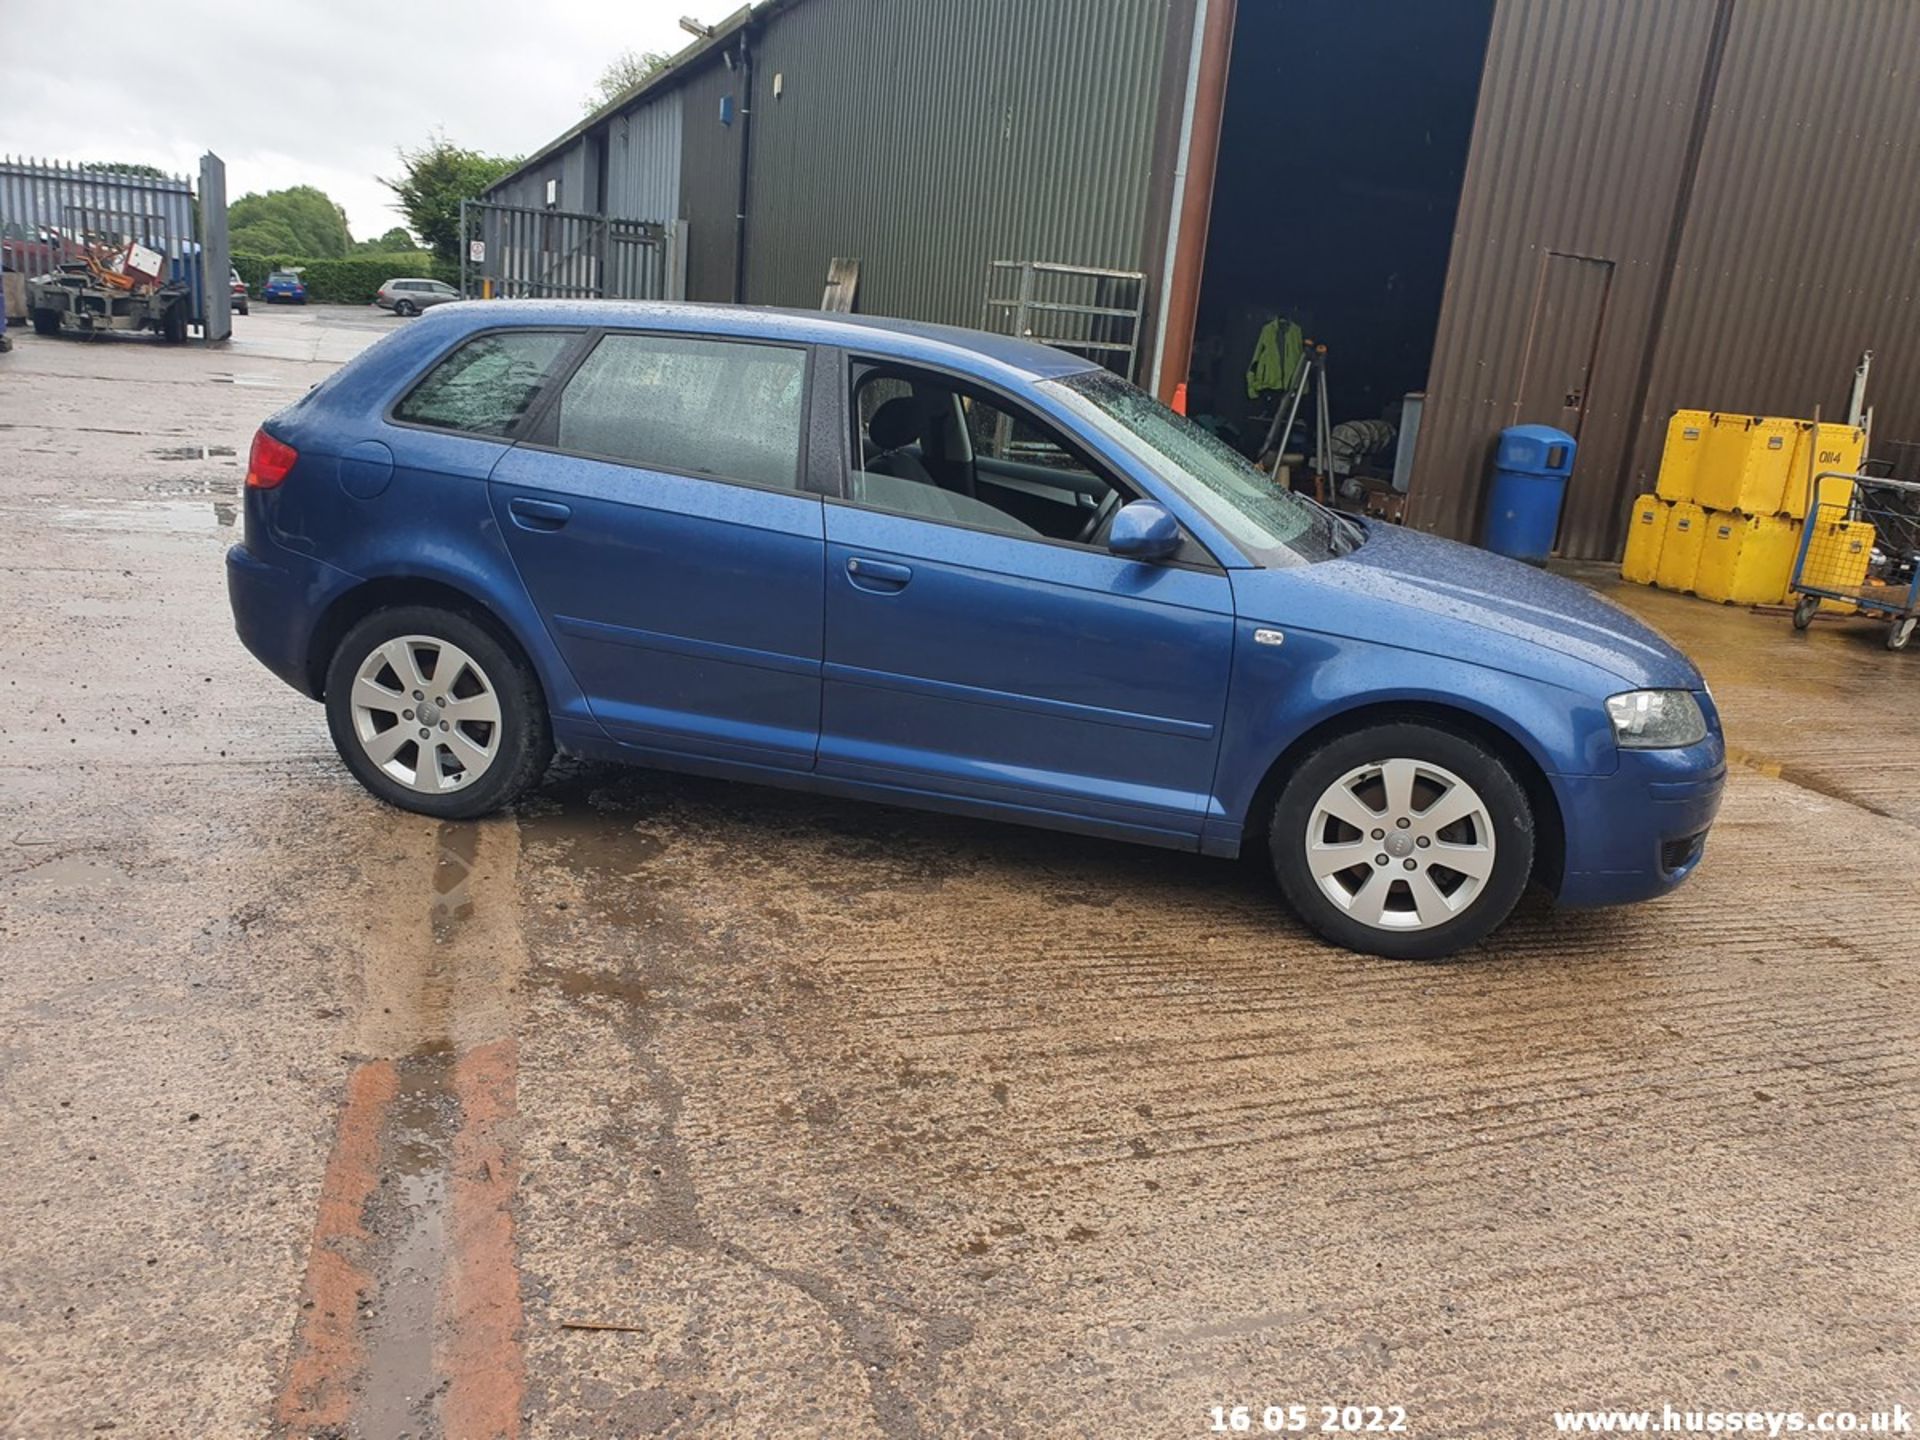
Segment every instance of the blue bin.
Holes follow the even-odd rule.
[[[1577,442],[1567,433],[1545,425],[1529,424],[1510,427],[1502,431],[1496,452],[1494,477],[1483,533],[1483,545],[1491,551],[1535,564],[1544,564],[1554,545],[1566,486],[1574,464]]]

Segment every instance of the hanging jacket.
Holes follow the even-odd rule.
[[[1289,390],[1295,381],[1304,351],[1302,330],[1296,322],[1275,317],[1261,330],[1246,376],[1248,400],[1256,400],[1264,393]]]

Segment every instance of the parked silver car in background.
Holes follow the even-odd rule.
[[[441,281],[422,278],[394,278],[384,283],[377,292],[375,302],[380,307],[393,310],[397,315],[406,316],[416,315],[426,308],[459,299],[459,292],[453,287]]]

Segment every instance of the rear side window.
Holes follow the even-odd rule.
[[[782,488],[798,487],[806,358],[803,350],[778,346],[644,334],[617,334],[604,337],[567,383],[558,400],[554,442],[560,449],[658,469]]]
[[[560,358],[575,338],[567,332],[512,330],[477,336],[440,361],[393,410],[395,420],[489,436],[504,436],[533,403]]]

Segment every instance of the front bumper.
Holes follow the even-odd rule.
[[[1717,731],[1698,745],[1670,750],[1621,750],[1618,770],[1608,776],[1558,776],[1553,781],[1562,812],[1566,845],[1559,901],[1568,906],[1606,906],[1654,898],[1677,887],[1694,871],[1703,856],[1706,836],[1720,806],[1727,773],[1724,741]]]

